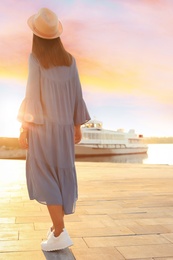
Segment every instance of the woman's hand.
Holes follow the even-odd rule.
[[[22,132],[21,131],[19,138],[19,144],[22,149],[28,149],[27,134],[29,133],[26,131]]]
[[[80,125],[78,125],[74,127],[74,140],[75,144],[77,144],[81,141],[82,137],[82,133],[80,127]]]

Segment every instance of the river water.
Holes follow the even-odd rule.
[[[148,150],[147,154],[124,155],[108,156],[89,157],[81,158],[77,158],[76,161],[100,162],[104,162],[123,163],[132,163],[151,164],[164,164],[173,165],[173,144],[149,144],[148,146]]]
[[[149,144],[148,146],[148,150],[147,154],[142,154],[126,155],[106,156],[100,156],[84,157],[76,158],[76,161],[87,162],[103,162],[122,163],[130,163],[149,164],[162,164],[173,165],[173,144]]]

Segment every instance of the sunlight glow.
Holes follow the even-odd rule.
[[[133,128],[145,136],[173,136],[173,101],[173,90],[172,85],[173,79],[172,66],[173,46],[172,18],[173,1],[159,1],[153,0],[129,1],[71,1],[67,0],[61,1],[50,0],[34,1],[20,1],[20,6],[17,0],[0,1],[1,14],[0,21],[2,28],[0,38],[1,45],[0,52],[0,136],[18,136],[20,125],[16,119],[19,107],[24,96],[28,70],[28,57],[32,47],[32,33],[27,24],[27,18],[44,5],[51,9],[58,11],[58,16],[62,21],[64,30],[62,36],[62,41],[66,49],[75,57],[78,69],[85,100],[91,117],[95,116],[102,121],[105,127],[111,129],[123,128],[128,130]]]
[[[0,117],[3,118],[3,121],[1,121],[0,132],[0,136],[7,137],[18,137],[19,135],[20,123],[17,121],[18,105],[15,101],[16,100],[7,100],[3,106],[3,110],[1,109],[0,113]]]
[[[1,172],[2,173],[4,174],[0,174],[1,192],[2,190],[2,185],[3,183],[5,188],[8,187],[8,192],[12,191],[12,188],[11,190],[10,186],[13,182],[13,190],[20,190],[21,188],[21,182],[24,182],[25,184],[25,174],[23,174],[25,170],[25,162],[24,160],[20,160],[20,164],[18,160],[8,160],[8,162],[7,164],[7,160],[2,160],[1,158],[0,162],[0,166]],[[1,199],[3,195],[3,191],[1,194]],[[9,186],[6,186],[7,185]]]

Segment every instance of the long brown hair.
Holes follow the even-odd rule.
[[[33,41],[32,48],[32,52],[36,57],[39,61],[42,67],[46,68],[46,69],[51,67],[58,66],[70,66],[72,62],[72,58],[71,54],[66,51],[61,41],[60,37],[53,39],[44,39],[39,37],[34,34],[33,35]]]

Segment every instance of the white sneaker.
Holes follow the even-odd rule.
[[[53,232],[50,234],[48,240],[44,241],[41,243],[41,247],[43,251],[52,251],[64,249],[68,247],[73,245],[73,243],[65,228],[64,228],[62,233],[57,237],[55,237]]]
[[[52,232],[51,228],[50,227],[47,233],[47,238],[49,238],[49,237]]]

